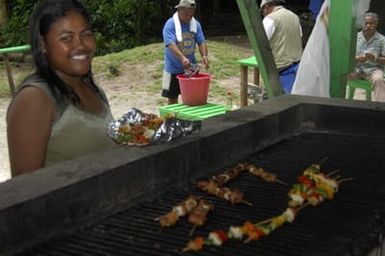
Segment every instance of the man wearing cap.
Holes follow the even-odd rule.
[[[263,23],[272,51],[275,62],[277,67],[280,72],[299,62],[303,51],[301,38],[302,36],[300,21],[297,15],[292,12],[281,5],[285,1],[281,0],[262,0],[260,7],[264,17]]]
[[[163,84],[162,96],[168,98],[168,104],[174,104],[178,102],[178,97],[180,93],[179,83],[176,77],[178,74],[182,74],[187,69],[196,64],[195,54],[196,44],[198,45],[199,52],[201,56],[201,63],[208,68],[208,51],[203,31],[201,25],[194,17],[196,5],[195,0],[180,0],[179,4],[175,6],[177,10],[174,15],[167,20],[163,28],[163,38],[165,47],[164,56],[165,61],[164,61]]]

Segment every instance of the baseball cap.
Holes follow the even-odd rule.
[[[285,3],[285,0],[262,0],[261,5],[260,3],[260,8],[261,8],[266,4],[274,2],[278,4],[282,4]]]
[[[196,6],[195,0],[180,0],[179,4],[174,7],[177,8],[182,7],[189,8],[195,8]]]

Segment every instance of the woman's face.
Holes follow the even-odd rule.
[[[82,15],[71,10],[66,16],[59,19],[54,23],[52,24],[44,38],[44,50],[48,61],[59,77],[66,81],[68,79],[82,77],[88,73],[91,67],[92,59],[95,53],[96,46],[94,34],[90,27],[90,25]]]

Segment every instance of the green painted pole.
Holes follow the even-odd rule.
[[[330,0],[329,25],[329,35],[330,57],[330,93],[331,97],[345,98],[346,88],[347,76],[353,69],[356,44],[356,35],[355,20],[353,16],[353,0]]]
[[[237,2],[241,15],[249,40],[254,52],[261,74],[268,97],[272,98],[279,95],[284,93],[280,81],[278,71],[275,64],[271,48],[264,29],[259,9],[256,4],[256,0],[237,0]]]

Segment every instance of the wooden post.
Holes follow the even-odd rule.
[[[244,65],[240,65],[240,75],[241,73],[240,80],[241,83],[240,88],[240,106],[243,107],[248,105],[248,66]]]
[[[12,72],[8,55],[6,54],[2,54],[2,56],[3,56],[6,69],[8,79],[11,92],[12,95],[14,95],[16,90],[15,89],[15,85],[13,79]]]
[[[280,81],[278,71],[276,67],[271,48],[259,14],[260,12],[255,0],[237,0],[237,2],[243,21],[245,27],[247,32],[250,43],[252,47],[257,60],[258,64],[264,83],[265,88],[267,92],[268,97],[272,98],[279,95],[284,93]]]

